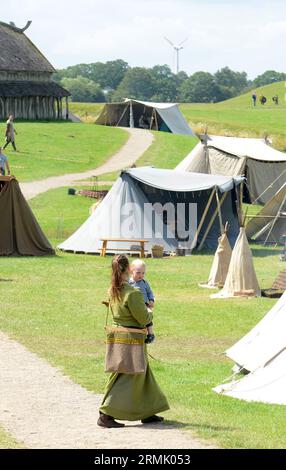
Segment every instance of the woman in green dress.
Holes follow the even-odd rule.
[[[133,421],[140,420],[145,423],[163,422],[163,417],[155,415],[160,412],[168,410],[169,406],[166,398],[157,383],[148,363],[146,347],[145,345],[145,352],[147,365],[145,373],[137,374],[111,373],[106,386],[106,390],[100,410],[100,415],[97,424],[100,426],[109,428],[114,427],[121,427],[125,425],[114,420],[116,419]],[[129,263],[128,258],[124,255],[114,256],[112,264],[112,274],[111,285],[109,290],[110,298],[110,308],[113,318],[113,325],[121,327],[145,328],[152,320],[152,313],[147,309],[141,292],[128,284],[129,274]]]

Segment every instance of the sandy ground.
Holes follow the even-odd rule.
[[[180,449],[211,448],[191,436],[191,432],[183,431],[171,424],[142,425],[141,422],[126,422],[125,428],[119,429],[104,429],[97,426],[98,409],[101,402],[102,396],[90,392],[73,382],[59,370],[53,367],[17,342],[9,338],[6,334],[0,333],[0,368],[1,372],[0,389],[0,422],[3,427],[27,448],[60,449],[64,448],[123,449]],[[165,415],[167,419],[168,411]]]
[[[79,173],[69,174],[52,177],[37,181],[20,183],[21,189],[26,199],[30,199],[50,189],[72,185],[74,181],[83,180],[90,177],[93,177],[120,170],[126,168],[131,167],[136,161],[148,148],[152,144],[154,136],[148,130],[124,128],[130,135],[129,139],[122,148],[105,163],[98,168]]]

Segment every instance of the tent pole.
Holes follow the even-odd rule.
[[[286,171],[286,169],[271,183],[270,184],[251,204],[255,204],[258,199],[270,188],[272,187],[275,182],[276,184],[277,179],[278,181],[279,179]]]
[[[217,186],[215,189],[216,193],[216,197],[218,213],[219,217],[220,228],[221,236],[224,232],[223,224],[222,220],[222,216],[219,201],[220,203],[219,198]]]
[[[198,248],[198,252],[199,251],[201,250],[207,236],[213,224],[218,211],[218,207],[221,207],[228,193],[229,192],[225,192],[222,197],[220,201],[219,200],[219,205],[216,209],[209,223],[205,233],[201,242]]]
[[[158,130],[158,125],[156,111],[154,108],[153,113],[154,111],[154,117],[156,128],[157,132]]]
[[[213,198],[216,188],[213,188],[212,192],[211,193],[206,206],[202,215],[201,221],[200,222],[197,228],[194,238],[194,240],[196,240],[199,234],[206,217],[206,215],[207,213]]]
[[[117,123],[116,126],[117,127],[125,114],[128,108],[128,105],[127,105],[124,110],[120,117],[120,118]]]
[[[276,222],[280,215],[280,212],[285,202],[286,198],[286,192],[285,195],[283,199],[283,201],[279,207],[279,208],[275,217],[272,223],[267,236],[264,242],[264,244],[265,246],[271,233]]]

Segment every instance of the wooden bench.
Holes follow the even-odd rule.
[[[141,239],[137,239],[117,238],[103,238],[100,240],[104,243],[102,243],[102,248],[100,254],[100,256],[105,257],[106,251],[108,250],[107,246],[109,242],[116,242],[139,243],[140,245],[140,252],[139,250],[135,250],[130,248],[129,250],[125,248],[126,249],[117,249],[119,248],[114,249],[114,251],[135,252],[139,252],[140,254],[140,258],[144,258],[145,256],[145,245],[148,241],[149,240]]]

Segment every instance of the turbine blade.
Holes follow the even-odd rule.
[[[178,44],[179,47],[181,45],[188,40],[188,36],[187,38],[183,40],[183,41]]]
[[[174,47],[174,45],[168,38],[164,37],[165,40],[173,47]]]

